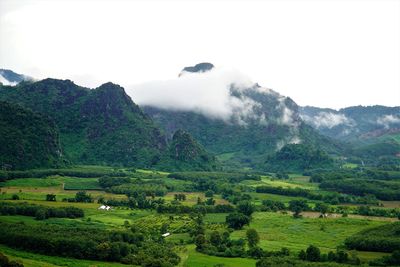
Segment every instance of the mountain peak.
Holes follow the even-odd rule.
[[[110,95],[126,95],[124,88],[117,84],[110,82],[108,82],[103,84],[97,88],[95,89],[99,92],[102,92],[107,94]]]
[[[108,83],[105,83],[98,87],[101,88],[123,88],[119,85],[111,82],[106,82]]]
[[[212,170],[216,168],[218,164],[214,156],[210,154],[186,131],[179,129],[174,133],[170,147],[170,156],[173,160],[173,165],[178,169],[185,169],[208,170]]]
[[[185,72],[200,73],[209,71],[213,69],[214,67],[214,65],[210,63],[206,62],[201,62],[203,63],[199,63],[194,66],[192,66],[184,67],[180,74],[178,75],[180,76]]]
[[[23,81],[29,81],[33,80],[31,77],[24,75],[16,73],[14,71],[7,69],[0,69],[0,83],[4,85],[10,86],[14,86]]]

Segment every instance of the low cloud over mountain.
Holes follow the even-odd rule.
[[[128,87],[127,92],[139,105],[146,106],[150,106],[173,111],[192,111],[214,119],[220,119],[224,121],[243,125],[247,125],[250,121],[262,124],[267,124],[272,120],[281,124],[292,125],[296,124],[296,118],[293,118],[294,112],[286,103],[286,98],[270,89],[262,87],[251,81],[249,77],[237,70],[221,67],[215,67],[209,63],[201,63],[194,66],[184,68],[177,78],[163,81],[155,81]],[[275,105],[268,108],[277,110],[276,114],[268,114],[264,109],[263,104],[254,95],[268,95],[276,100]]]

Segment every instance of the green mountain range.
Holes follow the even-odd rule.
[[[6,101],[18,104],[50,117],[55,122],[60,132],[60,139],[65,156],[71,163],[88,164],[102,164],[130,166],[151,168],[158,165],[167,166],[166,162],[173,160],[179,165],[180,158],[169,158],[170,149],[165,137],[149,116],[144,113],[131,99],[120,86],[111,83],[107,83],[95,89],[90,89],[78,86],[68,80],[45,79],[37,82],[24,82],[15,87],[7,86],[0,87],[0,99]],[[216,163],[210,156],[193,141],[184,149],[185,143],[180,146],[182,153],[198,150],[201,162],[197,162],[194,157],[191,164],[184,160],[186,166],[190,169],[192,164],[198,169],[213,169]],[[178,134],[171,146],[181,142]]]
[[[325,109],[307,106],[300,109],[300,115],[302,119],[311,125],[322,134],[348,143],[352,146],[351,154],[361,158],[394,157],[400,153],[400,107],[390,107],[375,105],[377,106],[358,106],[350,107],[338,110],[330,109]]]
[[[231,117],[227,120],[217,118],[195,111],[165,109],[155,106],[142,106],[143,110],[157,122],[166,134],[167,138],[171,139],[176,130],[183,129],[188,132],[209,151],[215,154],[227,166],[234,168],[251,167],[249,168],[264,169],[270,157],[286,145],[300,143],[305,146],[317,147],[331,154],[341,154],[344,148],[343,144],[323,135],[302,121],[299,112],[299,107],[292,99],[283,96],[273,90],[264,88],[256,84],[245,88],[232,84],[229,89],[231,101],[237,103],[244,103],[246,110],[233,110]],[[212,64],[208,63],[201,63],[191,67],[185,67],[181,73],[188,72],[204,73],[213,71]]]
[[[331,167],[335,162],[333,158],[350,157],[360,159],[368,159],[385,156],[394,157],[400,152],[400,107],[354,107],[338,110],[298,106],[291,98],[283,96],[273,90],[262,87],[256,83],[244,86],[233,83],[228,86],[229,102],[232,106],[229,117],[222,118],[210,115],[195,109],[189,110],[172,109],[154,105],[144,105],[140,107],[132,101],[123,88],[113,83],[106,83],[95,89],[91,89],[79,86],[68,80],[47,79],[36,82],[20,78],[26,76],[16,74],[7,70],[7,78],[20,77],[17,85],[12,86],[0,85],[0,100],[16,104],[33,111],[35,115],[43,118],[48,124],[45,128],[49,130],[57,140],[49,142],[49,146],[54,147],[58,154],[54,154],[51,149],[41,150],[42,155],[38,156],[38,162],[48,162],[39,164],[32,160],[29,166],[55,166],[67,162],[74,164],[102,164],[164,169],[169,170],[213,170],[221,168],[234,169],[250,168],[258,170],[284,170],[301,171],[305,169]],[[179,75],[204,75],[214,71],[214,66],[209,62],[183,68]],[[1,155],[2,163],[8,163],[17,168],[28,168],[17,163],[19,158],[5,152]],[[25,133],[19,135],[19,143],[31,148],[36,145],[34,140]],[[9,113],[2,111],[4,129],[15,127]],[[36,153],[32,150],[29,155],[34,158]]]
[[[345,141],[356,141],[368,143],[372,139],[387,134],[391,134],[400,133],[400,107],[390,107],[375,105],[377,106],[359,106],[349,107],[338,110],[308,106],[300,108],[300,114],[301,118],[325,135]]]

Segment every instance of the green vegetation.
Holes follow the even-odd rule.
[[[0,252],[0,266],[5,267],[21,267],[25,266],[21,263],[16,261],[12,261],[12,259],[10,262],[9,258]]]
[[[195,112],[175,111],[168,110],[147,106],[143,107],[144,111],[148,114],[161,126],[168,136],[173,136],[174,132],[179,129],[183,129],[189,133],[202,145],[209,151],[218,155],[220,160],[230,169],[238,170],[239,169],[249,168],[261,170],[265,170],[265,160],[268,155],[275,153],[278,144],[285,144],[292,136],[293,125],[285,125],[281,123],[282,114],[282,110],[275,108],[280,106],[281,98],[273,94],[265,94],[252,90],[237,91],[233,87],[231,94],[238,98],[247,97],[260,104],[260,109],[256,111],[257,116],[263,116],[268,117],[268,126],[260,124],[258,120],[244,118],[245,126],[235,121],[228,123],[222,120],[214,119]],[[302,122],[295,131],[299,131],[299,136],[304,144],[314,147],[321,147],[325,151],[332,153],[337,153],[343,150],[343,145],[321,135],[317,131]],[[287,98],[283,101],[287,107],[297,110],[297,105],[291,99]],[[297,120],[298,113],[297,112],[292,116]]]
[[[179,130],[174,133],[171,143],[169,147],[169,155],[170,161],[166,163],[165,169],[175,170],[180,171],[184,170],[211,171],[217,169],[219,164],[214,156],[210,155],[190,134],[182,130]]]
[[[0,152],[0,163],[9,165],[14,169],[22,169],[54,166],[60,163],[62,153],[71,163],[88,164],[106,164],[119,166],[154,167],[169,169],[182,169],[211,170],[216,168],[216,160],[203,149],[196,145],[195,141],[187,134],[183,135],[178,133],[170,148],[166,143],[164,137],[159,129],[153,122],[126,94],[123,88],[111,83],[106,83],[93,90],[81,87],[68,80],[45,79],[37,82],[29,83],[22,83],[14,87],[0,87],[0,100],[16,103],[50,117],[52,121],[24,109],[2,102],[0,118],[2,130],[7,135],[2,135],[1,147],[6,150]],[[11,126],[17,122],[24,126],[25,135],[18,131],[18,125]],[[178,158],[174,150],[179,147],[180,151]],[[19,149],[17,144],[24,144],[24,150]],[[44,145],[43,140],[48,140]],[[61,148],[58,142],[60,138]]]
[[[64,165],[61,146],[59,142],[59,133],[53,121],[46,117],[33,112],[18,105],[14,105],[6,102],[0,101],[0,165],[1,169],[25,169],[43,167],[54,167]]]
[[[315,148],[309,145],[301,144],[287,144],[274,155],[267,158],[266,163],[265,169],[269,171],[279,171],[283,170],[288,171],[302,171],[311,169],[322,168],[328,168],[333,167],[333,161],[324,151]]]
[[[266,212],[257,212],[252,215],[253,218],[248,227],[257,230],[260,237],[260,241],[259,246],[264,249],[276,251],[285,246],[294,252],[298,252],[303,249],[305,250],[311,243],[318,247],[324,252],[335,250],[338,246],[342,245],[346,238],[362,230],[386,224],[384,221],[371,221],[363,219],[341,218],[328,218],[322,219],[317,216],[313,218],[308,218],[308,214],[303,214],[303,218],[299,219],[294,218],[289,214],[285,214]],[[230,238],[245,238],[247,227],[242,230],[233,232]]]
[[[38,220],[41,220],[54,217],[57,218],[77,218],[84,217],[84,213],[82,209],[75,207],[71,206],[67,207],[57,207],[59,208],[51,207],[47,207],[42,205],[38,205],[25,203],[16,203],[16,204],[8,202],[0,202],[0,215],[22,215],[34,217]]]
[[[130,232],[126,231],[112,232],[82,226],[71,228],[59,225],[32,225],[28,226],[21,224],[0,223],[0,242],[9,246],[19,248],[50,255],[62,255],[75,258],[95,259],[109,261],[117,261],[129,264],[147,266],[151,264],[156,265],[162,263],[167,263],[171,265],[176,265],[179,261],[179,257],[166,245],[159,242],[151,242],[153,238],[161,239],[150,234],[140,232],[135,228]],[[19,240],[24,240],[24,242],[19,242]]]
[[[343,179],[341,180],[324,181],[319,185],[322,189],[334,191],[362,196],[369,194],[376,196],[376,198],[383,200],[400,200],[400,183],[398,182],[371,180],[347,179]]]
[[[381,226],[363,231],[360,232],[346,239],[345,243],[348,248],[353,249],[371,251],[392,252],[400,249],[400,222],[390,224]]]
[[[289,98],[285,98],[274,92],[265,93],[256,86],[241,90],[231,85],[230,92],[232,99],[255,101],[250,117],[233,116],[227,121],[208,117],[194,112],[168,111],[145,106],[146,113],[130,99],[122,87],[108,82],[95,89],[83,88],[68,80],[45,79],[37,82],[23,82],[14,87],[0,85],[0,244],[0,266],[7,266],[57,266],[122,266],[131,265],[149,267],[192,266],[344,266],[366,264],[378,266],[398,265],[400,261],[399,244],[400,194],[399,136],[397,130],[377,127],[375,122],[384,114],[394,114],[398,108],[370,107],[357,107],[331,112],[345,114],[358,122],[354,126],[364,136],[359,136],[344,124],[320,131],[330,132],[331,136],[348,135],[344,140],[358,140],[350,144],[344,144],[321,135],[301,120],[299,108],[313,118],[320,110],[312,108],[300,108]],[[212,64],[201,64],[185,70],[197,72],[211,70]],[[374,127],[364,110],[373,110]],[[289,144],[299,139],[300,144]],[[286,118],[292,123],[282,123]]]
[[[331,212],[368,215],[389,212],[393,216],[397,214],[395,209],[329,205],[325,203],[330,198],[306,201],[303,195],[285,196],[286,192],[304,192],[324,196],[332,193],[320,190],[317,185],[308,182],[308,178],[299,174],[280,179],[272,178],[277,174],[272,174],[267,177],[255,173],[227,172],[180,172],[169,174],[152,171],[90,166],[79,166],[71,169],[7,172],[12,178],[2,183],[1,197],[7,201],[0,201],[1,212],[0,223],[8,234],[26,234],[23,239],[42,240],[53,247],[54,253],[48,256],[29,253],[30,248],[8,243],[11,236],[0,242],[19,249],[9,250],[12,259],[21,260],[27,266],[43,266],[65,262],[71,266],[77,265],[120,266],[117,262],[132,263],[138,259],[154,266],[161,266],[159,262],[149,262],[146,255],[158,255],[153,250],[161,251],[175,264],[182,266],[192,264],[202,266],[214,266],[222,261],[227,266],[255,265],[257,260],[262,263],[290,262],[297,266],[311,266],[322,262],[326,266],[350,264],[356,259],[351,252],[342,249],[347,239],[365,229],[389,224],[378,217],[374,222],[361,217],[357,219],[330,215]],[[60,230],[69,234],[64,243],[79,242],[79,250],[92,251],[101,256],[58,253],[55,241],[61,238]],[[136,249],[128,242],[104,237],[105,233],[115,233],[142,234],[146,239],[135,243]],[[311,244],[320,249],[320,261],[315,262],[299,259],[298,254],[302,250],[306,251]],[[84,217],[51,216],[72,207],[83,212]],[[364,254],[359,251],[358,256],[362,262],[373,262],[389,254]],[[77,189],[84,189],[93,185],[97,186],[96,190],[87,191],[64,188],[70,183]],[[256,193],[257,188],[265,186],[275,191],[271,193]],[[108,248],[113,251],[119,251],[120,258],[111,258]],[[58,259],[53,256],[68,255],[77,259]],[[110,210],[99,210],[100,205],[112,206]],[[93,249],[81,248],[93,241]],[[105,238],[97,241],[94,231]],[[126,255],[124,242],[133,256]],[[22,178],[25,174],[32,177],[36,174],[41,178]],[[44,248],[34,253],[48,254]],[[11,200],[13,194],[23,200]],[[289,210],[298,215],[295,219]],[[176,258],[172,253],[180,257],[179,264]],[[8,227],[24,227],[13,230]],[[168,237],[161,237],[165,233],[170,233]],[[346,261],[336,259],[347,257]],[[77,235],[68,233],[74,230]],[[49,234],[45,229],[54,232]],[[322,214],[326,218],[318,218]],[[106,251],[101,254],[99,249]]]

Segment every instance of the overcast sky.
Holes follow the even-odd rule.
[[[354,105],[400,105],[400,1],[379,0],[375,1],[349,0],[323,1],[162,1],[46,1],[0,0],[0,68],[6,68],[38,78],[50,77],[74,80],[78,84],[92,88],[110,80],[124,86],[158,80],[168,80],[175,79],[183,67],[206,61],[221,67],[234,68],[245,74],[253,81],[293,98],[298,104],[337,108]]]

